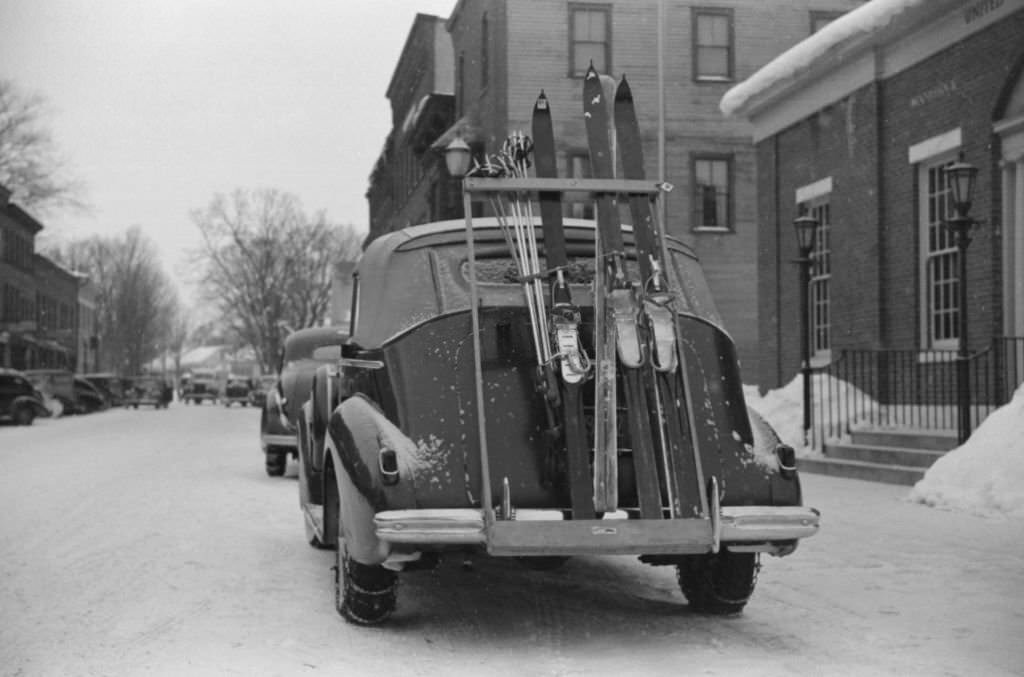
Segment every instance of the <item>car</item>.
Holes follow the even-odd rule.
[[[23,373],[43,396],[45,400],[55,400],[60,403],[59,412],[65,415],[75,414],[78,410],[78,405],[76,391],[74,387],[74,374],[70,370],[54,368],[27,369]]]
[[[73,381],[73,385],[76,398],[76,413],[82,414],[86,414],[104,410],[110,407],[111,403],[107,396],[88,380],[82,376],[75,375]]]
[[[49,417],[52,413],[46,406],[42,395],[23,372],[7,368],[0,368],[0,420],[13,422],[18,425],[31,425],[37,417]]]
[[[172,399],[173,389],[169,382],[161,376],[147,375],[141,375],[129,379],[130,385],[125,389],[124,406],[138,409],[140,405],[152,406],[156,409],[167,408]]]
[[[224,381],[222,401],[225,407],[230,407],[232,403],[237,403],[243,406],[248,406],[250,401],[250,394],[252,390],[252,382],[250,378],[238,375],[229,375]]]
[[[794,452],[745,405],[735,345],[724,328],[694,252],[679,240],[662,236],[668,284],[676,295],[669,327],[685,338],[670,345],[679,366],[662,371],[678,395],[673,401],[658,399],[661,416],[637,417],[627,408],[596,401],[594,373],[631,379],[614,355],[593,367],[577,392],[575,420],[560,406],[571,391],[550,386],[538,356],[534,313],[499,222],[493,218],[472,218],[472,229],[462,220],[412,226],[373,239],[357,263],[350,335],[337,365],[316,371],[311,397],[299,414],[299,491],[307,541],[316,548],[335,549],[334,600],[338,612],[350,622],[368,625],[384,622],[397,606],[397,576],[431,566],[446,551],[514,558],[536,568],[555,567],[573,555],[634,554],[650,565],[675,565],[680,587],[694,611],[735,614],[744,608],[756,582],[760,554],[787,555],[818,528],[818,512],[803,506]],[[604,265],[597,262],[594,222],[566,218],[563,230],[571,262],[564,270],[580,314],[577,341],[592,361],[598,360],[594,282]],[[643,466],[634,454],[633,427],[650,433],[657,461]],[[598,408],[618,429],[595,454],[595,419]],[[569,420],[586,438],[581,460],[572,461],[566,435]],[[636,265],[636,250],[630,230],[625,229],[627,267]],[[543,234],[536,230],[540,261],[544,261]],[[668,429],[669,414],[686,423]],[[633,372],[654,382],[655,370]]]
[[[266,474],[273,477],[282,476],[285,472],[288,459],[297,457],[297,424],[299,411],[303,403],[309,398],[314,374],[318,367],[336,364],[340,356],[341,345],[348,337],[347,331],[341,326],[307,328],[294,331],[286,337],[280,361],[275,387],[268,392],[262,409],[260,427],[260,445],[264,457]]]
[[[251,406],[261,408],[265,405],[267,396],[271,390],[273,390],[277,382],[277,376],[272,374],[261,376],[254,380],[253,387],[250,391],[249,396],[249,401]]]
[[[122,406],[124,393],[124,380],[119,376],[111,372],[98,372],[94,373],[85,373],[80,376],[94,386],[107,400],[110,406]]]
[[[195,369],[183,376],[182,390],[180,398],[184,403],[200,404],[206,401],[216,404],[220,398],[220,379],[216,370],[208,369]]]

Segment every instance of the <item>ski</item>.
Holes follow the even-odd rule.
[[[607,194],[599,194],[596,207],[601,257],[596,264],[605,272],[605,307],[601,309],[595,301],[595,314],[605,312],[609,314],[615,330],[615,344],[624,383],[628,427],[630,435],[640,514],[642,518],[657,519],[663,517],[657,466],[652,444],[651,427],[642,375],[646,351],[640,335],[638,300],[627,276],[625,247],[614,196]],[[614,166],[609,131],[610,108],[599,75],[591,64],[584,78],[584,114],[592,174],[596,178],[614,178]],[[600,374],[614,373],[616,365],[607,363],[607,356],[599,354],[597,368]]]
[[[580,310],[573,302],[570,288],[565,276],[568,262],[562,218],[562,200],[559,192],[542,192],[538,195],[543,232],[546,268],[550,289],[550,312],[553,355],[559,364],[562,419],[562,427],[565,442],[570,500],[574,519],[592,519],[595,515],[591,483],[590,455],[588,450],[581,392],[583,381],[589,370],[589,364],[579,340]],[[540,178],[557,178],[557,163],[552,118],[548,99],[542,90],[533,108],[532,121],[533,147],[535,174]]]
[[[645,196],[630,196],[630,207],[641,280],[641,306],[648,339],[654,379],[651,395],[658,425],[663,477],[671,516],[693,516],[697,498],[702,490],[696,456],[688,457],[684,452],[684,440],[688,427],[682,414],[685,392],[678,360],[678,340],[671,292],[662,257],[662,235],[655,224],[652,202]],[[617,87],[614,104],[615,122],[624,175],[625,179],[645,179],[643,148],[631,90],[624,76]],[[694,483],[690,492],[683,492],[683,478],[689,476]]]

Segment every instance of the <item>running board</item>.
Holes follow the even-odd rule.
[[[481,509],[450,509],[386,511],[375,514],[375,522],[377,538],[388,543],[446,545],[485,545],[491,555],[660,554],[695,554],[717,550],[716,530],[723,544],[754,544],[796,540],[814,535],[818,531],[820,516],[815,509],[800,507],[744,506],[722,508],[717,525],[704,518],[657,520],[626,519],[625,513],[619,512],[598,520],[564,520],[562,511],[517,509],[514,520],[499,520],[487,527]]]

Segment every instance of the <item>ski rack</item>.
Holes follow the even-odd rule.
[[[720,510],[710,508],[719,504],[717,482],[711,482],[711,498],[700,494],[703,517],[686,519],[648,520],[610,520],[604,519],[532,522],[514,521],[504,508],[501,519],[496,518],[491,488],[480,336],[479,290],[476,275],[475,239],[473,233],[472,201],[475,194],[500,193],[537,193],[541,192],[584,193],[591,195],[646,195],[654,201],[664,192],[671,190],[670,185],[647,180],[465,177],[462,184],[469,272],[471,320],[479,444],[481,461],[481,501],[483,517],[482,528],[490,554],[537,555],[558,550],[585,553],[615,552],[684,553],[719,552],[723,517]],[[699,486],[704,484],[698,449],[694,446]],[[663,251],[665,247],[664,223],[658,222],[657,226]],[[694,424],[692,408],[687,406],[687,414],[691,430]],[[502,498],[502,506],[512,503],[506,489]],[[540,524],[544,524],[543,533],[534,533]]]

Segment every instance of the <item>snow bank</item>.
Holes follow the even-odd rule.
[[[1024,517],[1024,384],[1021,384],[1011,401],[988,416],[965,443],[941,457],[912,489],[910,499],[930,506],[982,515],[1001,515]]]
[[[769,391],[763,396],[759,395],[758,389],[753,386],[744,386],[744,393],[747,404],[771,424],[783,441],[798,451],[798,456],[819,455],[819,451],[803,444],[803,382],[800,374],[783,387]],[[834,423],[843,431],[851,422],[846,413],[855,411],[862,419],[878,407],[865,393],[845,382],[829,375],[819,373],[812,376],[814,411],[832,411]]]
[[[926,0],[873,0],[840,17],[771,61],[744,81],[727,91],[720,103],[720,110],[727,116],[731,116],[753,97],[776,86],[782,81],[795,76],[823,57],[838,45],[859,35],[869,33],[884,27],[908,9],[924,4]]]

